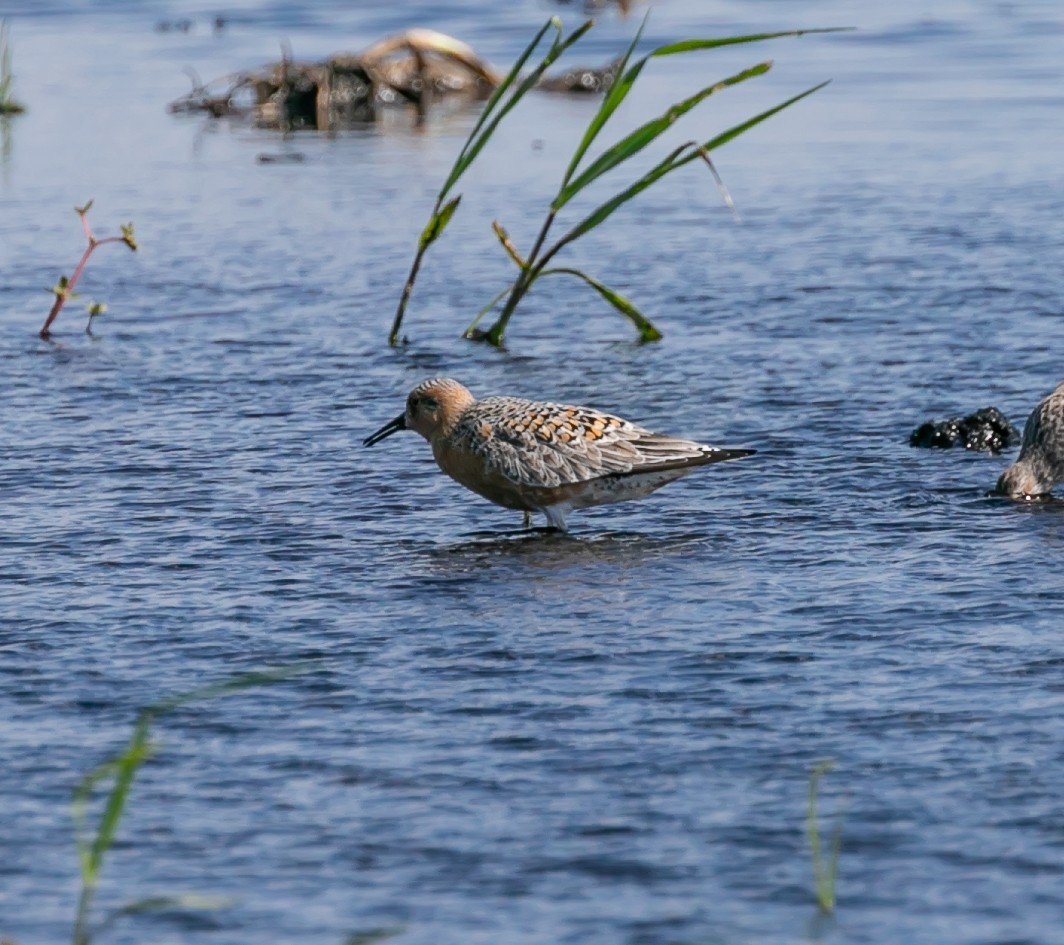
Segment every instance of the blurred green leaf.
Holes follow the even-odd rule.
[[[126,750],[118,756],[105,762],[86,775],[73,793],[72,804],[75,838],[81,866],[82,882],[73,936],[75,945],[87,945],[90,936],[88,922],[94,890],[98,882],[105,854],[110,848],[127,803],[130,789],[138,769],[155,751],[149,739],[151,724],[159,715],[192,702],[230,694],[255,686],[273,683],[310,671],[316,664],[310,663],[280,669],[246,673],[164,699],[140,711]],[[86,826],[88,805],[97,786],[108,781],[114,782],[106,798],[94,838],[88,839]],[[174,901],[174,897],[154,897],[131,904],[142,912],[146,904],[163,900]],[[189,902],[188,897],[181,897],[182,901]]]
[[[272,684],[312,672],[320,666],[317,662],[308,662],[274,670],[256,671],[239,674],[230,678],[185,692],[153,704],[143,711],[154,716],[160,715],[187,704],[228,695],[254,687]]]
[[[231,907],[235,902],[233,898],[204,896],[195,894],[178,894],[147,897],[124,905],[110,912],[94,929],[94,934],[98,934],[111,926],[120,918],[154,912],[171,910],[192,911],[213,911]]]
[[[828,759],[818,763],[810,773],[809,778],[806,823],[807,835],[810,847],[816,899],[821,910],[825,913],[832,913],[836,904],[836,890],[839,860],[841,849],[842,815],[837,818],[831,841],[831,851],[826,863],[822,852],[817,805],[820,779],[834,767],[834,760]]]

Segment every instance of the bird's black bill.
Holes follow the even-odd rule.
[[[363,441],[363,446],[368,447],[375,444],[394,433],[399,432],[406,429],[405,414],[401,414],[393,420],[381,428]]]

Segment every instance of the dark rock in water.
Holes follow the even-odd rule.
[[[938,422],[926,422],[912,432],[909,439],[909,446],[924,448],[950,448],[961,445],[968,450],[986,451],[995,454],[1008,447],[1019,444],[1020,434],[997,408],[987,407],[962,418],[953,418]]]

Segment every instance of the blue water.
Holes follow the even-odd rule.
[[[741,214],[733,221],[703,168],[650,191],[566,256],[631,297],[666,333],[663,343],[635,348],[630,327],[577,284],[545,281],[514,320],[506,354],[458,340],[473,313],[513,275],[487,226],[495,216],[527,247],[594,102],[541,97],[518,112],[463,185],[464,206],[422,270],[399,351],[383,343],[417,234],[474,113],[449,108],[420,133],[400,114],[375,131],[291,138],[164,111],[188,86],[185,65],[206,79],[271,60],[286,38],[299,58],[355,48],[413,24],[452,32],[504,65],[554,7],[544,3],[229,3],[223,33],[209,30],[218,8],[189,3],[9,3],[17,92],[31,111],[0,130],[0,334],[5,432],[0,453],[0,934],[23,944],[69,939],[79,879],[68,802],[82,775],[123,747],[140,706],[236,672],[313,660],[307,675],[179,710],[162,720],[101,882],[97,915],[146,895],[196,893],[233,900],[220,911],[173,910],[120,920],[98,940],[117,943],[342,942],[354,932],[394,926],[403,945],[772,943],[1048,944],[1064,943],[1064,503],[1020,506],[986,495],[1010,457],[909,449],[906,436],[919,423],[995,404],[1016,423],[1063,377],[1064,207],[1060,178],[1064,13],[1056,3],[841,4],[664,2],[654,7],[646,42],[796,26],[855,25],[860,31],[656,61],[617,120],[618,135],[692,89],[769,56],[774,71],[707,104],[672,132],[670,144],[705,136],[828,77],[831,86],[719,152],[715,159]],[[360,440],[397,413],[413,383],[444,372],[482,394],[502,392],[596,405],[666,431],[760,451],[755,458],[702,471],[642,502],[573,514],[570,537],[519,535],[520,516],[484,503],[443,477],[413,434],[362,450]],[[825,833],[843,812],[837,915],[818,921],[804,827],[808,770],[825,757],[836,761],[820,788]],[[102,246],[48,344],[36,338],[53,285],[83,249],[74,207],[90,199],[100,237],[133,219],[142,251]],[[613,56],[636,25],[608,13],[573,60],[594,66]],[[86,337],[81,304],[93,298],[111,307]],[[159,19],[193,18],[192,33],[156,32]],[[258,164],[258,154],[302,152],[303,164]]]

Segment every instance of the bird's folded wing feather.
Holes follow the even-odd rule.
[[[455,432],[459,441],[491,468],[517,485],[547,488],[650,468],[675,467],[704,462],[711,449],[690,441],[656,434],[617,417],[585,408],[506,397],[492,397],[479,401],[461,420]]]

